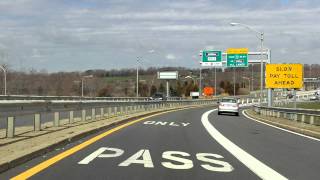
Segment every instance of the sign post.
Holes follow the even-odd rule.
[[[232,67],[234,71],[233,84],[234,88],[233,93],[234,97],[236,92],[235,88],[236,89],[235,85],[236,81],[235,74],[235,68],[240,67],[248,67],[248,48],[228,48],[227,51],[227,67]]]
[[[200,62],[201,66],[210,66],[214,67],[214,76],[215,81],[214,85],[215,87],[213,88],[217,88],[216,85],[216,67],[222,67],[222,53],[221,51],[211,50],[205,50],[203,51],[202,52],[202,61]],[[200,85],[200,89],[203,88]],[[216,95],[216,90],[215,92],[215,97]],[[200,90],[200,94],[201,94],[201,90]],[[201,83],[201,80],[200,81]]]
[[[158,79],[165,80],[166,80],[166,93],[167,99],[170,95],[169,88],[169,80],[177,80],[178,78],[178,71],[167,71],[165,72],[159,72],[157,73],[158,77]]]

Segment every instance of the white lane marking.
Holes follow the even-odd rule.
[[[162,165],[167,168],[172,169],[189,169],[193,168],[193,162],[191,160],[180,157],[174,156],[176,155],[185,157],[189,157],[191,155],[185,152],[175,151],[167,151],[162,154],[162,158],[165,159],[175,161],[179,163],[177,164],[175,164],[171,162],[162,162]]]
[[[224,136],[213,126],[210,123],[208,119],[209,114],[217,110],[218,109],[216,109],[208,111],[202,115],[201,120],[203,125],[210,135],[221,145],[228,151],[236,158],[258,176],[263,179],[279,180],[283,180],[288,179],[282,175],[269,167],[248,153],[239,147]]]
[[[117,157],[121,156],[124,152],[122,149],[114,148],[104,147],[102,147],[100,148],[79,162],[77,163],[80,164],[88,164],[96,158],[104,158]],[[115,152],[111,154],[101,154],[104,153],[106,151],[111,151]]]
[[[191,123],[183,123],[181,124],[185,127],[189,125]]]
[[[141,149],[141,150],[137,152],[137,153],[133,155],[123,162],[118,165],[119,166],[128,166],[132,164],[143,164],[145,168],[154,168],[154,167],[149,150],[147,149]],[[141,158],[142,156],[142,160]]]
[[[311,139],[317,141],[319,141],[320,143],[320,139],[315,138],[310,136],[298,133],[293,131],[278,127],[274,125],[269,124],[258,120],[251,117],[250,117],[243,112],[245,111],[242,111],[242,114],[247,118],[259,123],[275,128],[286,132],[294,134],[300,136]]]
[[[220,155],[216,154],[204,153],[199,153],[197,154],[196,155],[197,159],[201,161],[210,163],[218,165],[218,167],[212,166],[209,164],[201,164],[201,168],[202,167],[207,170],[211,171],[222,172],[229,172],[233,171],[234,168],[227,162],[219,160],[215,160],[218,159],[223,159],[224,157]],[[214,158],[209,158],[209,157],[213,157]],[[217,159],[212,159],[215,158]]]
[[[142,124],[149,125],[155,125],[166,126],[181,127],[185,127],[189,125],[191,124],[189,123],[182,123],[184,122],[180,123],[182,124],[173,122],[159,121],[146,121]]]

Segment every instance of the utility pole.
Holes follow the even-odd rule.
[[[4,76],[4,94],[6,97],[7,93],[7,79],[6,75],[7,77],[7,72],[5,67],[1,65],[0,64],[0,68],[3,70]]]

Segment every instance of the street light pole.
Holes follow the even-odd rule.
[[[260,81],[261,85],[260,83],[260,107],[262,103],[263,89],[263,78],[264,80],[263,69],[264,69],[263,66],[264,65],[263,62],[263,48],[264,36],[264,32],[261,32],[256,30],[245,24],[239,23],[233,23],[235,22],[229,24],[232,26],[237,26],[237,25],[245,27],[247,29],[260,35],[261,36],[257,36],[260,40],[260,45],[261,59],[261,63],[260,61],[261,67],[261,73],[260,77],[261,76]]]
[[[137,57],[137,61],[136,76],[136,96],[138,99],[139,95],[139,58],[141,57]]]
[[[7,83],[6,72],[7,74],[5,67],[1,65],[0,64],[0,68],[3,70],[4,76],[4,94],[6,97],[7,93]]]
[[[264,33],[262,32],[260,32],[260,36],[261,46],[260,45],[261,51],[261,57],[260,55],[261,60],[260,65],[261,63],[261,76],[260,74],[261,78],[260,91],[260,106],[261,106],[263,98],[263,86],[264,72],[263,74],[264,70],[263,55],[263,49]]]
[[[253,91],[254,90],[254,86],[253,83],[254,85],[253,80],[253,76],[254,64],[252,64],[251,67],[251,89],[249,89],[249,91]]]

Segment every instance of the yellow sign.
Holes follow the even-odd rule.
[[[248,54],[248,48],[228,48],[227,50],[227,54]]]
[[[266,67],[266,88],[286,88],[290,89],[297,88],[302,88],[303,86],[303,65],[301,64],[267,64]]]

